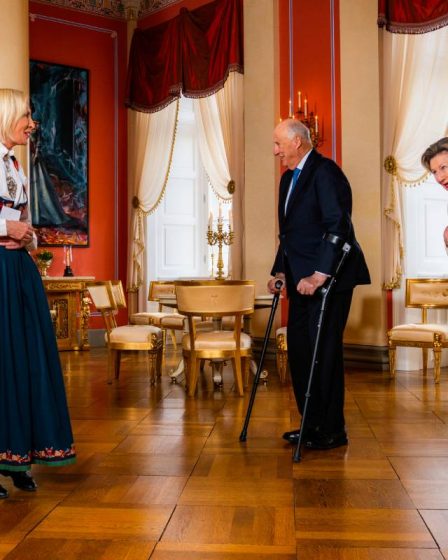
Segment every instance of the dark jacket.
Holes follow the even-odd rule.
[[[356,239],[351,219],[352,203],[351,189],[348,180],[334,161],[325,157],[313,150],[307,159],[289,200],[286,216],[284,212],[285,201],[292,176],[292,170],[287,170],[281,178],[279,196],[279,236],[280,244],[271,273],[284,272],[286,258],[296,286],[301,278],[312,275],[315,271],[333,275],[341,256],[340,247],[325,239],[325,234],[333,234],[350,244],[352,248],[338,276],[336,291],[352,289],[356,284],[370,284],[369,272],[361,249]]]

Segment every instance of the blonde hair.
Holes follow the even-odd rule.
[[[3,143],[8,140],[10,135],[19,119],[29,111],[29,101],[27,96],[23,92],[13,89],[0,88],[0,142]]]

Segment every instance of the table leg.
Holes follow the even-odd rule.
[[[88,338],[88,332],[90,313],[90,305],[91,301],[87,291],[81,293],[80,333],[80,349],[85,350],[90,349]]]

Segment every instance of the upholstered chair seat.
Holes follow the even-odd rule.
[[[142,325],[135,329],[136,325],[129,325],[125,326],[119,326],[110,331],[109,338],[110,343],[145,343],[157,345],[162,343],[162,330],[153,326],[146,326]],[[108,342],[108,335],[106,332],[105,337],[106,342]]]
[[[237,345],[232,331],[210,331],[208,332],[202,332],[198,333],[195,342],[195,346],[196,350],[212,350],[218,346],[220,350],[230,350],[235,351]],[[251,348],[251,337],[245,333],[241,333],[240,348],[246,350]],[[191,343],[189,335],[185,334],[182,340],[182,347],[187,350],[191,350]]]
[[[448,325],[444,325],[433,323],[421,324],[423,323],[413,323],[409,324],[398,325],[392,328],[389,332],[390,340],[402,340],[432,343],[434,338],[434,333],[438,333],[442,341],[448,341]]]
[[[177,330],[182,330],[182,331],[186,329],[186,317],[176,313],[171,314],[165,314],[165,316],[161,318],[160,323],[161,328]]]
[[[148,294],[148,301],[157,303],[158,307],[157,311],[140,312],[131,314],[129,320],[130,324],[141,325],[153,325],[159,327],[163,330],[163,346],[165,349],[166,341],[166,332],[169,333],[175,350],[177,346],[175,331],[185,331],[186,327],[185,317],[171,310],[165,310],[159,298],[166,297],[175,297],[174,282],[168,281],[151,281]]]

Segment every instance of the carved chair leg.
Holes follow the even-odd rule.
[[[442,344],[441,337],[439,333],[434,333],[433,347],[434,357],[434,381],[437,385],[440,381],[441,356]]]
[[[190,358],[189,354],[183,353],[184,370],[185,380],[185,388],[187,392],[189,387],[190,381],[190,373],[191,369]]]
[[[441,348],[434,348],[434,381],[437,385],[440,381],[440,377],[441,357]]]
[[[154,385],[155,383],[155,371],[156,367],[157,353],[153,350],[148,350],[146,353],[146,360],[147,366],[148,376],[150,380],[150,385]]]
[[[114,366],[115,368],[115,351],[109,348],[108,355],[107,376],[107,383],[112,385]]]
[[[243,396],[244,394],[242,375],[241,366],[241,357],[239,356],[234,356],[236,357],[232,358],[232,363],[234,374],[236,386],[239,396]]]
[[[176,335],[175,331],[172,329],[169,330],[171,339],[174,349],[175,350],[177,350],[177,346]]]
[[[189,381],[188,394],[190,397],[194,397],[197,385],[199,373],[199,360],[194,355],[190,355]]]
[[[283,385],[286,381],[287,363],[287,355],[285,351],[280,349],[281,350],[277,349],[277,355],[276,357],[278,374],[281,382]]]
[[[121,352],[120,350],[116,350],[115,352],[114,369],[115,375],[115,379],[119,379],[121,360]]]
[[[422,357],[423,371],[423,375],[426,376],[427,374],[428,356],[428,348],[422,348]]]
[[[162,345],[161,345],[157,347],[156,354],[156,374],[157,380],[160,380],[162,376],[162,369],[163,353],[163,349]]]
[[[395,372],[396,352],[396,347],[389,345],[389,362],[390,378],[395,378]]]
[[[250,365],[251,356],[246,356],[246,357],[242,358],[242,366],[243,374],[244,386],[246,389],[249,385]]]

